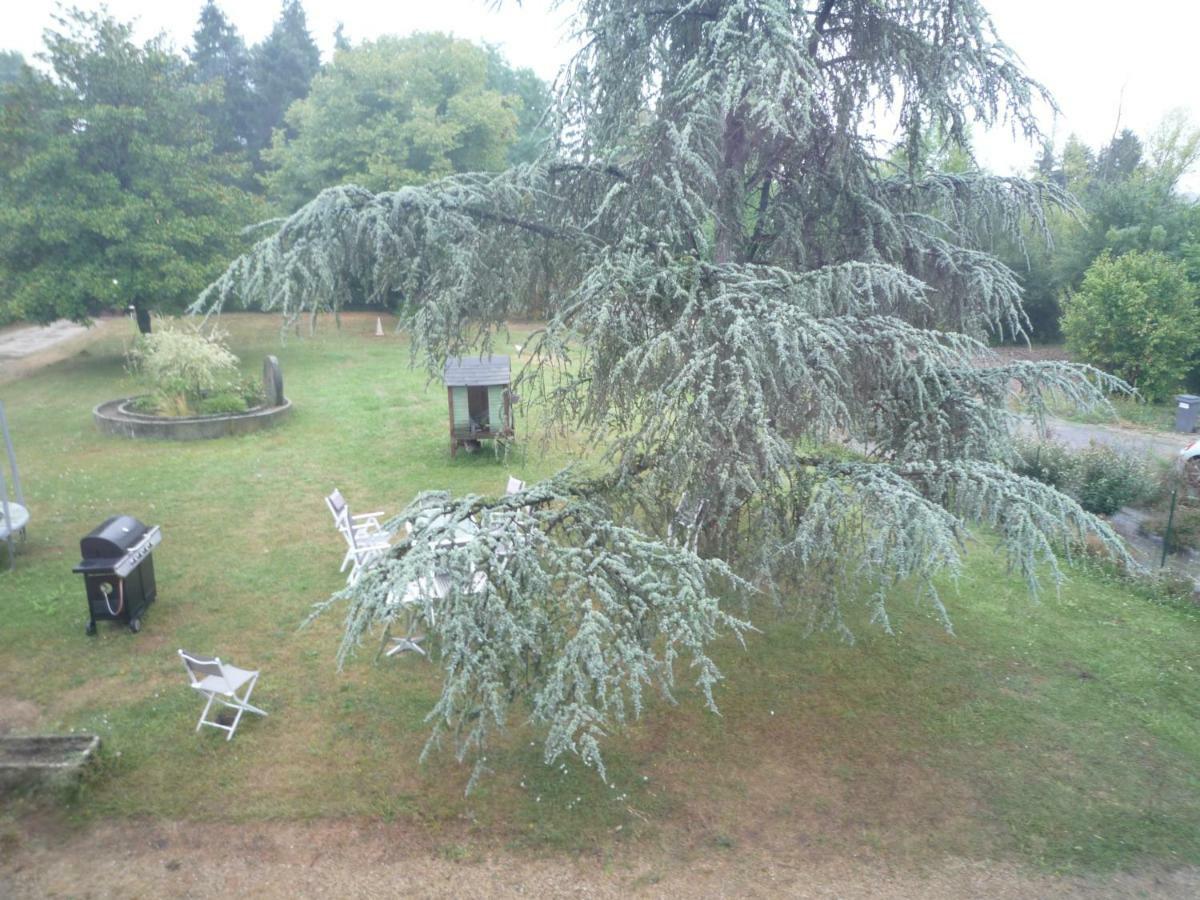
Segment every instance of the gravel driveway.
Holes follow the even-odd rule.
[[[1049,417],[1046,422],[1050,438],[1064,444],[1073,449],[1085,449],[1092,443],[1104,445],[1123,452],[1169,460],[1173,460],[1179,451],[1194,439],[1193,435],[1143,431],[1106,425],[1080,423]],[[1027,420],[1024,431],[1031,436],[1035,434],[1035,427],[1032,420]]]

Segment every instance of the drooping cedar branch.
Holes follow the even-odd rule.
[[[1086,530],[1123,553],[1112,531],[1059,494],[1011,474],[1013,405],[1057,394],[1087,406],[1116,384],[1093,371],[1061,364],[977,368],[987,335],[1021,333],[1019,282],[989,251],[998,234],[1018,235],[1064,198],[1053,186],[977,173],[896,172],[879,161],[878,104],[892,104],[906,139],[962,135],[969,120],[1036,131],[1030,103],[1043,93],[1000,42],[979,0],[801,4],[791,0],[579,0],[575,23],[583,48],[565,71],[556,111],[557,139],[538,163],[373,195],[352,186],[328,189],[235,264],[195,305],[208,312],[238,300],[295,316],[359,299],[398,305],[421,360],[435,372],[447,355],[483,350],[534,295],[547,316],[517,388],[553,422],[595,437],[603,477],[557,475],[513,499],[422,495],[402,517],[427,523],[337,600],[348,602],[342,659],[371,631],[413,612],[395,599],[436,568],[449,574],[452,589],[419,605],[418,624],[439,637],[444,691],[431,716],[435,736],[454,734],[459,754],[478,753],[516,707],[545,729],[547,761],[572,752],[599,768],[601,736],[639,710],[644,688],[670,692],[676,658],[686,654],[707,697],[720,677],[705,649],[716,633],[746,629],[718,600],[759,589],[840,627],[844,604],[862,599],[885,626],[890,588],[913,581],[942,609],[932,586],[938,572],[956,572],[966,529],[984,522],[1029,584]],[[446,529],[469,518],[483,525],[480,540],[445,551]]]

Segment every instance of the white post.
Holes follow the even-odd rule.
[[[13,524],[15,517],[10,505],[8,480],[5,475],[3,464],[0,464],[0,512],[5,531],[5,537],[9,568],[10,572],[15,566],[15,549]],[[15,492],[16,504],[23,504],[23,500],[13,447],[8,427],[3,403],[0,401],[0,432],[6,447],[8,464]]]
[[[384,336],[384,333],[381,320],[381,317],[377,317],[377,322],[375,332],[375,337]]]

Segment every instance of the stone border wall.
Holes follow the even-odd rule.
[[[291,414],[292,402],[286,398],[281,406],[260,407],[241,413],[221,414],[187,417],[162,417],[136,412],[128,406],[136,397],[130,397],[105,402],[96,406],[93,411],[94,421],[101,432],[115,436],[183,441],[212,439],[229,435],[248,434],[273,426]]]

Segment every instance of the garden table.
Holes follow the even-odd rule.
[[[408,607],[432,599],[441,599],[447,596],[450,590],[450,579],[445,573],[436,572],[431,576],[422,576],[406,585],[398,598],[393,593],[388,595],[388,603]],[[425,650],[419,645],[425,636],[412,634],[413,620],[409,611],[409,633],[403,636],[392,636],[394,645],[386,651],[385,655],[390,657],[398,653],[413,651],[425,656]],[[487,577],[485,573],[477,571],[473,574],[467,590],[472,594],[479,593],[486,589]],[[433,624],[433,608],[426,608],[429,624]]]
[[[440,542],[439,546],[449,547],[465,545],[475,539],[479,532],[479,528],[473,521],[465,520],[455,524],[452,534]],[[415,523],[411,521],[405,523],[410,535],[416,524],[424,528],[443,528],[449,524],[449,517],[444,514],[440,514],[432,519],[418,517]]]

